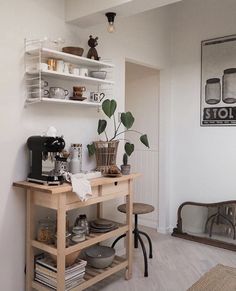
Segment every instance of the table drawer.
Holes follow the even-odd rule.
[[[124,195],[129,193],[129,186],[128,181],[122,181],[120,182],[115,182],[111,184],[103,185],[101,191],[101,195],[106,195],[118,193],[124,193]]]

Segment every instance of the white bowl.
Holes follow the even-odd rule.
[[[105,79],[107,74],[107,72],[105,71],[91,71],[90,74],[91,77],[99,79]]]

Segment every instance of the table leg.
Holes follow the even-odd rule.
[[[103,203],[97,203],[97,218],[102,218],[103,216]],[[98,196],[101,196],[102,194],[102,186],[98,186]]]
[[[66,223],[66,197],[64,193],[59,195],[58,200],[57,221],[57,291],[64,291],[65,289],[65,247],[66,247],[65,243]]]
[[[97,218],[102,218],[103,216],[103,204],[101,203],[97,203]]]
[[[34,232],[34,217],[33,212],[34,214],[33,207],[33,192],[29,190],[27,190],[27,205],[26,230],[26,291],[31,291],[32,289],[32,283],[34,276],[34,257],[33,250],[31,242],[33,238]]]
[[[129,180],[129,193],[126,198],[126,221],[128,225],[129,228],[127,233],[126,246],[126,254],[128,261],[128,266],[126,272],[125,278],[128,280],[132,277],[132,265],[133,251],[132,253],[133,247],[133,243],[132,241],[133,237],[132,233],[133,234],[132,216],[133,210],[133,187],[132,180]]]

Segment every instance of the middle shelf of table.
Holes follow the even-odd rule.
[[[70,246],[65,249],[65,255],[68,255],[88,247],[116,236],[122,235],[128,231],[128,225],[119,223],[116,224],[118,225],[117,229],[104,233],[90,233],[90,234],[86,236],[86,240]],[[57,256],[57,249],[55,245],[48,245],[44,243],[40,242],[36,240],[31,240],[31,245],[35,248],[42,250],[50,254]]]

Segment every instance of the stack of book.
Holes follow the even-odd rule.
[[[50,258],[51,257],[45,256],[39,256],[35,258],[35,281],[36,281],[49,287],[56,291],[57,288],[57,269],[55,261]],[[65,273],[65,291],[69,290],[82,283],[85,280],[83,279],[85,272],[85,267],[87,263],[86,261],[79,259],[77,259],[75,263],[72,265],[66,268]]]

